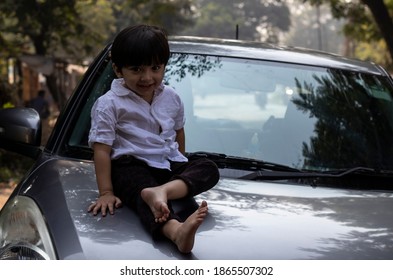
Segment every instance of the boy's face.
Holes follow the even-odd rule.
[[[153,95],[155,89],[159,87],[162,82],[164,75],[165,71],[165,67],[164,63],[159,65],[155,65],[145,66],[147,65],[139,66],[132,66],[124,67],[120,70],[115,66],[113,66],[115,72],[118,77],[124,79],[125,85],[127,88],[133,91],[137,94],[143,98],[151,98]]]

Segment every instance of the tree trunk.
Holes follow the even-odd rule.
[[[66,101],[65,94],[62,92],[61,91],[59,85],[58,87],[57,75],[56,77],[56,72],[55,72],[50,75],[45,75],[46,81],[46,83],[50,92],[51,93],[54,100],[54,101],[59,109],[60,109],[65,105]]]
[[[385,41],[392,60],[393,62],[393,22],[389,14],[386,6],[382,0],[361,0],[370,10],[383,37]]]

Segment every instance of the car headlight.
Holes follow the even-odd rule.
[[[0,213],[0,260],[28,260],[32,259],[47,260],[52,260],[56,259],[56,256],[46,224],[40,210],[36,204],[31,198],[23,196],[17,196],[6,204]]]

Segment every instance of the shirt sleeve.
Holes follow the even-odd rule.
[[[174,128],[176,130],[178,130],[184,127],[185,123],[185,116],[184,105],[180,97],[176,93],[176,100],[178,108],[178,112],[175,118],[174,119],[175,123]]]
[[[115,127],[116,123],[112,108],[113,107],[109,106],[112,103],[110,101],[106,101],[100,98],[99,98],[93,106],[91,113],[91,125],[88,142],[90,148],[95,143],[100,143],[112,146],[115,139]]]

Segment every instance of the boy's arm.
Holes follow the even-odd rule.
[[[95,170],[99,193],[99,197],[96,202],[89,206],[88,211],[93,213],[95,215],[99,212],[101,212],[102,216],[106,216],[107,211],[108,209],[110,214],[114,214],[114,208],[118,208],[121,207],[121,200],[113,194],[113,189],[111,179],[111,160],[110,155],[111,151],[111,147],[107,145],[99,143],[94,143],[93,147],[94,153],[94,158]]]
[[[184,156],[185,152],[185,133],[184,128],[180,128],[182,129],[176,130],[176,142],[177,142],[179,146],[179,150]]]

